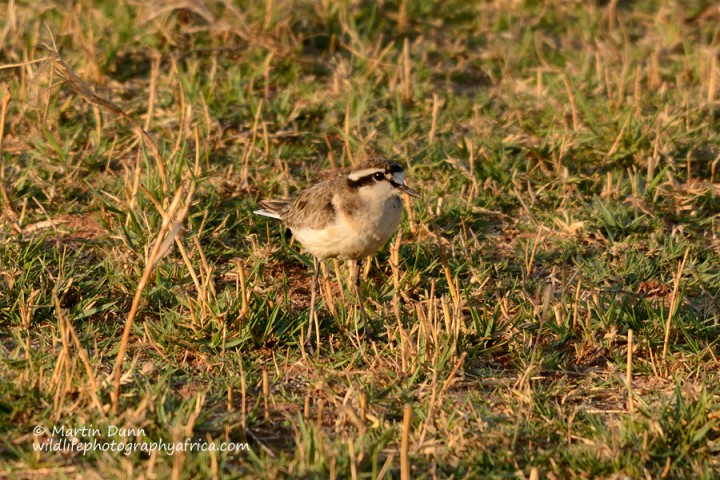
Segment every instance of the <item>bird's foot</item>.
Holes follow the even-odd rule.
[[[316,351],[316,347],[315,342],[311,336],[309,336],[305,338],[305,339],[302,346],[306,353],[310,355],[313,355]]]

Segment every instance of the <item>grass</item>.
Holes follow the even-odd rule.
[[[317,2],[277,0],[263,3],[16,2],[0,5],[0,475],[7,477],[278,478],[717,478],[720,470],[720,397],[717,354],[720,329],[717,166],[720,159],[717,7],[709,2],[463,2]],[[299,341],[308,316],[310,260],[277,224],[251,213],[261,198],[287,195],[352,165],[376,150],[402,163],[421,198],[408,202],[401,233],[370,262],[362,288],[379,340],[358,343],[345,333],[357,317],[345,266],[329,263],[320,294],[322,343],[318,356],[304,354]],[[79,442],[241,444],[241,451],[35,451],[49,439]],[[57,429],[98,429],[61,434]]]

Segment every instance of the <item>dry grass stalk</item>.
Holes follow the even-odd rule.
[[[246,392],[247,388],[246,377],[244,369],[242,365],[242,361],[239,362],[240,370],[241,392],[241,425],[243,432],[244,436],[247,428],[246,421],[247,423],[247,399]]]
[[[452,271],[450,267],[447,255],[443,244],[441,235],[439,234],[438,227],[435,227],[432,233],[435,238],[445,277],[448,285],[448,289],[451,295],[454,307],[458,310],[460,303],[459,293],[455,288],[455,282],[453,279]]]
[[[2,200],[2,210],[1,215],[8,220],[12,229],[18,234],[22,234],[23,230],[20,224],[20,221],[17,214],[13,208],[12,203],[5,189],[5,162],[3,154],[3,143],[8,106],[11,98],[9,88],[6,87],[0,105],[0,160],[0,200]]]
[[[532,272],[535,256],[538,248],[541,242],[543,231],[542,227],[538,230],[531,248],[530,247],[530,242],[528,241],[525,251],[525,260],[526,280],[530,278]]]
[[[321,287],[320,285],[321,290],[324,294],[327,307],[333,317],[335,314],[335,301],[332,290],[332,286],[330,278],[328,269],[327,262],[322,262],[320,263],[323,282]],[[340,283],[340,277],[337,278],[339,289],[342,295],[342,287]],[[337,266],[337,260],[333,259],[335,265]]]
[[[392,273],[393,287],[393,312],[398,323],[401,323],[400,296],[400,261],[399,252],[402,239],[402,229],[396,235],[395,241],[393,243],[390,250],[390,265]]]
[[[689,246],[685,252],[684,256],[678,267],[677,273],[675,277],[673,290],[671,296],[671,301],[668,316],[665,327],[665,331],[662,356],[663,361],[665,361],[667,357],[670,333],[670,326],[679,306],[680,284],[690,250]]]
[[[241,292],[241,310],[239,314],[239,320],[241,320],[247,316],[250,312],[249,301],[249,294],[247,286],[247,279],[246,275],[244,262],[240,261],[237,267],[240,286]]]
[[[156,264],[160,260],[163,247],[174,240],[187,213],[192,195],[192,187],[184,200],[185,188],[181,186],[176,192],[167,213],[163,217],[162,225],[153,245],[152,250],[146,261],[146,265],[135,293],[125,326],[114,368],[114,390],[112,396],[112,406],[113,414],[117,413],[122,365],[126,351],[133,323],[138,310],[143,291]]]
[[[228,385],[227,390],[227,411],[231,413],[234,412],[233,397],[233,390],[231,385]]]
[[[380,479],[384,479],[392,467],[395,456],[395,453],[391,453],[387,458],[381,469],[379,470],[377,478]]]
[[[437,128],[437,117],[440,106],[440,102],[436,93],[433,93],[432,119],[431,128],[428,137],[428,142],[431,146],[434,142]]]
[[[401,480],[410,480],[411,476],[411,468],[409,456],[409,440],[411,424],[412,410],[412,406],[409,404],[405,404],[403,410],[403,416],[401,436],[400,458],[401,462]]]
[[[262,392],[263,396],[264,418],[266,422],[270,420],[269,395],[270,397],[269,386],[269,380],[268,373],[267,369],[263,368],[262,375]]]
[[[349,460],[350,462],[350,468],[351,476],[352,480],[357,480],[357,467],[355,458],[354,443],[351,437],[347,439]]]
[[[629,328],[627,336],[627,350],[626,373],[627,399],[627,405],[629,413],[634,413],[633,389],[632,386],[632,376],[633,346],[633,330]]]
[[[410,58],[410,47],[408,38],[404,38],[403,43],[402,64],[403,68],[402,73],[403,96],[405,101],[410,101],[412,98],[412,74],[411,76],[412,68]]]
[[[100,401],[98,395],[99,391],[94,372],[90,364],[90,361],[85,350],[82,346],[76,333],[71,323],[67,320],[63,314],[57,294],[53,289],[53,303],[55,307],[59,325],[62,331],[66,329],[73,341],[77,350],[86,372],[90,386],[90,395],[92,402],[98,411],[98,414],[102,417],[106,416],[103,405]]]
[[[571,107],[573,126],[573,131],[577,132],[579,128],[579,124],[578,113],[574,94],[571,87],[568,79],[566,75],[562,75],[563,80]]]

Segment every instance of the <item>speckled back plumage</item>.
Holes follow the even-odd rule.
[[[316,184],[300,192],[295,198],[289,199],[263,200],[258,205],[267,212],[276,214],[275,217],[282,220],[290,229],[300,226],[311,229],[322,229],[334,222],[337,214],[336,207],[333,203],[333,195],[349,188],[347,179],[348,175],[343,175],[334,179]],[[372,157],[354,169],[354,171],[375,168],[388,169],[392,163],[382,157]],[[351,202],[346,202],[349,212],[360,209],[362,205],[356,201],[356,206]]]

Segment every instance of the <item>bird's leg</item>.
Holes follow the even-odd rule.
[[[317,258],[313,256],[313,263],[314,271],[311,286],[311,290],[310,311],[308,321],[308,330],[305,342],[305,347],[312,348],[312,335],[313,325],[315,326],[316,332],[316,345],[319,350],[320,336],[318,319],[315,308],[317,293],[319,286],[319,279],[320,265],[321,261]]]
[[[353,282],[355,293],[357,300],[361,319],[363,323],[363,337],[367,337],[368,331],[368,321],[364,309],[364,304],[360,286],[360,275],[363,263],[363,259],[359,259],[354,262],[355,264],[355,268]],[[356,335],[358,335],[357,320],[356,316],[355,331]]]

